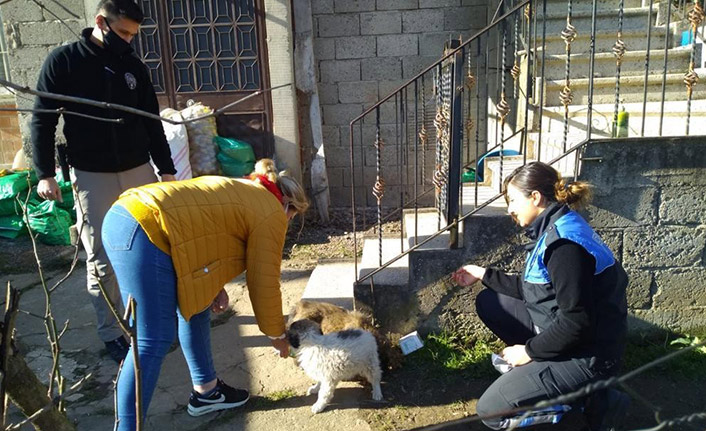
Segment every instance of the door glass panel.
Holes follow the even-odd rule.
[[[145,19],[135,43],[136,50],[150,70],[156,92],[165,92],[164,70],[172,70],[175,93],[250,91],[260,89],[262,84],[260,69],[258,31],[256,24],[255,0],[167,0],[162,5],[156,0],[140,0],[140,4],[145,12]],[[158,14],[160,9],[167,12],[164,18],[169,28],[161,34],[169,34],[169,44],[160,39]]]

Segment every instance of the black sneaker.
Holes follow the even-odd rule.
[[[110,356],[116,363],[120,364],[121,361],[123,361],[127,354],[130,347],[129,342],[122,336],[112,341],[104,343],[108,352]]]
[[[212,412],[222,410],[238,407],[244,405],[249,399],[249,393],[247,390],[234,388],[227,385],[222,380],[218,379],[215,391],[206,397],[192,390],[189,401],[187,410],[189,415],[196,417]]]
[[[611,431],[621,429],[630,404],[630,397],[625,393],[613,388],[610,388],[605,390],[599,391],[590,396],[585,409],[586,418],[591,431]]]

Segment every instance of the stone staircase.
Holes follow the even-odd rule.
[[[692,45],[681,46],[682,31],[687,29],[685,22],[673,9],[670,28],[666,28],[666,1],[655,2],[651,14],[648,1],[628,0],[625,3],[622,39],[626,46],[620,70],[620,104],[629,114],[628,136],[664,136],[683,135],[686,129],[685,114],[686,87],[683,81],[692,55]],[[559,95],[565,84],[566,46],[560,35],[566,24],[566,1],[548,0],[547,33],[544,60],[545,79],[544,92],[544,107],[541,124],[534,124],[542,129],[542,160],[548,160],[558,154],[552,146],[563,140],[564,110]],[[593,108],[592,135],[598,137],[611,137],[615,110],[616,60],[611,48],[617,39],[618,13],[614,2],[603,1],[598,3],[596,29],[596,50],[593,73]],[[571,43],[570,82],[573,100],[569,107],[569,135],[574,137],[572,144],[578,144],[586,134],[588,117],[591,16],[591,1],[575,3],[572,21],[579,36]],[[697,84],[692,95],[692,126],[703,120],[706,113],[706,86]],[[697,72],[701,77],[706,76],[704,65],[704,44],[697,38],[695,57]],[[645,69],[648,45],[647,30],[651,26],[647,91],[643,132],[643,104],[645,89]],[[538,42],[537,53],[537,71],[542,67],[542,47]],[[665,66],[665,41],[668,41],[667,61]],[[530,135],[530,139],[536,141],[538,137],[536,132]],[[659,119],[662,109],[664,113],[661,128]],[[664,84],[664,106],[661,100]],[[536,88],[542,88],[540,80]],[[662,72],[666,67],[666,77]]]

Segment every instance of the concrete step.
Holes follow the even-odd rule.
[[[647,52],[643,50],[630,50],[624,54],[621,66],[621,77],[634,76],[644,77],[645,69],[645,60]],[[667,73],[687,73],[692,51],[691,46],[670,49],[667,54]],[[616,75],[616,56],[611,52],[604,53],[596,53],[594,57],[594,68],[593,73],[594,77],[611,77]],[[546,55],[545,76],[547,80],[560,80],[564,78],[567,55],[564,54]],[[570,62],[570,78],[574,80],[589,77],[590,59],[590,54],[586,53],[576,54],[572,52]],[[652,49],[650,53],[650,61],[649,68],[650,74],[662,74],[664,69],[664,50]],[[538,68],[541,68],[541,54],[538,59]]]
[[[465,183],[463,186],[462,214],[466,214],[483,204],[495,196],[500,192],[497,185],[490,186],[486,185],[480,185],[476,188],[474,183]],[[484,215],[501,215],[506,214],[507,207],[503,198],[501,197],[479,211],[475,214]]]
[[[353,297],[355,277],[355,262],[352,260],[342,260],[320,261],[310,276],[301,299],[313,301],[327,302],[352,310],[353,308]]]
[[[643,29],[636,29],[623,32],[622,40],[630,51],[646,50],[648,45],[647,32]],[[612,48],[617,39],[617,29],[612,30],[607,30],[597,31],[595,40],[596,46],[596,53],[612,53]],[[547,54],[565,54],[566,44],[559,34],[551,33],[546,35],[545,49]],[[588,32],[581,32],[572,43],[571,48],[572,54],[590,54],[590,28]],[[664,49],[665,37],[665,31],[663,27],[653,27],[650,42],[650,49]],[[541,40],[538,40],[537,55],[538,60],[541,60],[541,53],[542,51]]]
[[[362,256],[361,262],[358,266],[358,279],[370,273],[397,256],[407,248],[398,236],[397,238],[383,238],[381,243],[376,239],[369,238],[364,240]],[[374,283],[379,285],[396,286],[403,286],[408,284],[409,278],[409,259],[407,254],[373,276]],[[382,260],[380,260],[380,250],[382,253]],[[363,283],[369,283],[368,279]]]
[[[649,12],[649,7],[633,7],[624,9],[623,31],[642,29],[646,29],[647,19]],[[619,21],[618,12],[615,5],[611,8],[601,8],[597,10],[596,19],[596,31],[611,30],[617,32]],[[567,9],[564,7],[548,8],[546,31],[548,35],[553,33],[560,34],[566,27]],[[590,2],[574,2],[577,3],[589,4],[577,11],[573,11],[571,23],[579,34],[583,33],[590,34],[591,28],[592,13],[590,7]],[[652,10],[652,18],[650,21],[654,26],[657,15],[657,7]],[[538,14],[538,23],[541,22],[542,14]]]
[[[421,243],[433,235],[446,225],[445,216],[440,217],[437,209],[425,209],[416,212],[413,210],[405,210],[404,217],[404,224],[403,228],[405,233],[407,249],[412,247],[417,244]],[[416,250],[428,250],[449,249],[450,233],[445,231],[421,246]],[[461,240],[463,228],[461,225],[459,231],[459,240]],[[462,242],[458,246],[462,246]]]
[[[565,15],[567,11],[567,0],[546,0],[548,14],[557,11],[562,11]],[[574,0],[572,3],[572,9],[574,12],[581,11],[591,11],[593,2],[589,0],[583,1],[578,1]],[[617,0],[600,0],[596,2],[597,4],[597,10],[617,10],[618,4]],[[638,8],[643,6],[642,0],[624,0],[624,8]],[[541,16],[542,3],[541,1],[536,3],[536,5],[538,16]]]
[[[620,99],[626,103],[643,102],[644,75],[621,77],[620,86]],[[614,103],[615,77],[594,78],[594,87],[593,104]],[[683,81],[684,72],[667,74],[666,79],[666,85],[665,100],[686,101],[686,88]],[[571,87],[573,95],[572,105],[586,105],[588,101],[588,95],[589,79],[571,79]],[[545,106],[561,106],[559,95],[564,86],[564,80],[548,80],[545,89]],[[662,74],[653,74],[648,77],[648,88],[647,101],[661,101]],[[706,86],[695,85],[692,96],[693,100],[706,99]],[[706,71],[696,71],[702,79],[706,76]]]
[[[663,108],[660,102],[648,102],[645,107],[645,123],[644,136],[660,136],[660,113],[663,109],[661,136],[680,136],[685,133],[686,119],[686,106],[684,101],[666,101]],[[611,137],[612,131],[612,125],[614,114],[614,103],[594,104],[592,119],[592,136],[599,138]],[[542,120],[543,142],[551,134],[562,134],[564,127],[564,107],[548,107],[543,110]],[[642,121],[643,103],[626,103],[622,105],[629,114],[628,133],[629,137],[643,136]],[[570,107],[569,124],[569,134],[576,134],[585,137],[587,120],[587,106],[573,105]],[[706,120],[706,100],[692,100],[690,124],[691,134],[695,133],[698,124],[703,124]],[[536,142],[537,133],[530,134],[530,139]]]

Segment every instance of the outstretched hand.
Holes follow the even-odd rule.
[[[465,265],[457,270],[452,274],[452,278],[456,284],[463,287],[472,285],[472,284],[481,279],[482,279],[485,273],[485,268],[475,265]]]
[[[282,339],[277,339],[271,340],[272,346],[278,351],[281,358],[287,358],[289,355],[289,350],[290,346],[287,337]]]

